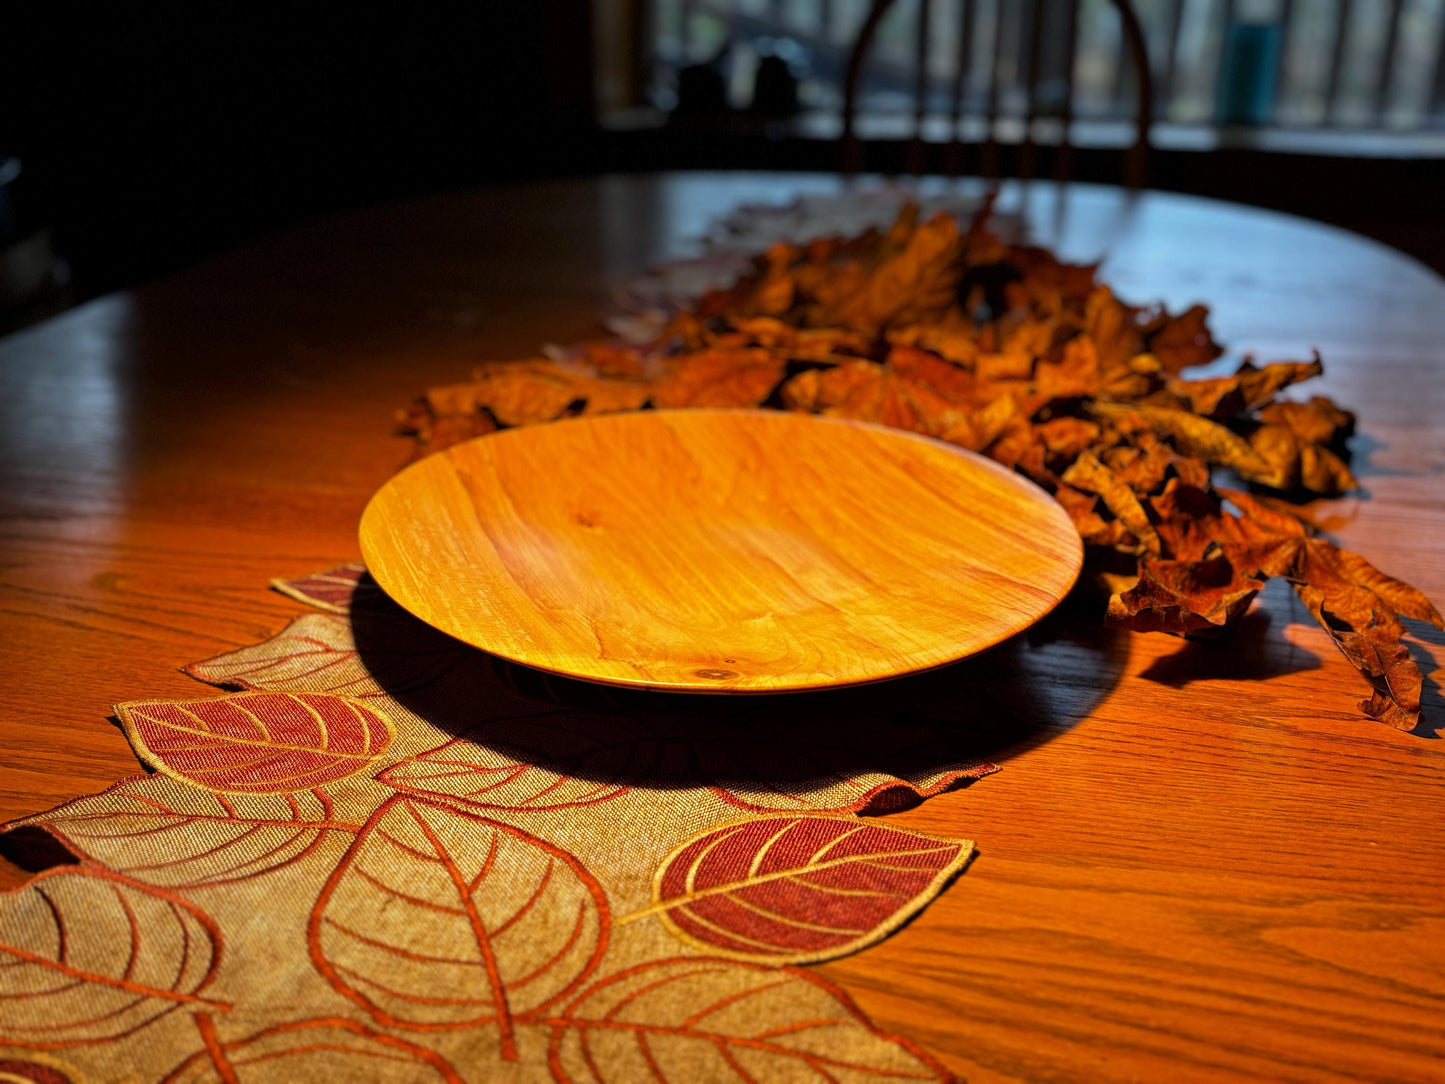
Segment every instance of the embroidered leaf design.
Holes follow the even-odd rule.
[[[214,977],[221,950],[220,931],[206,913],[182,898],[138,884],[109,871],[71,867],[41,873],[23,889],[0,897],[0,1040],[44,1049],[101,1043],[123,1038],[179,1007],[214,1004],[200,995]]]
[[[610,922],[606,895],[597,880],[571,854],[516,828],[428,801],[397,795],[379,807],[319,894],[307,928],[312,962],[333,987],[365,1009],[382,1025],[420,1030],[459,1029],[492,1023],[498,1029],[503,1059],[517,1059],[513,1018],[566,998],[594,970],[606,947]]]
[[[907,1040],[881,1032],[841,990],[809,971],[709,959],[682,958],[647,962],[594,983],[553,1019],[548,1063],[558,1084],[625,1084],[643,1080],[669,1084],[776,1081],[850,1082],[883,1081],[954,1081],[948,1070]]]
[[[369,1084],[419,1084],[423,1081],[465,1084],[464,1080],[442,1056],[419,1045],[341,1017],[318,1018],[277,1025],[233,1041],[221,1042],[209,1014],[196,1014],[205,1047],[164,1076],[161,1084],[274,1084],[279,1081],[365,1081]]]
[[[223,794],[197,790],[161,775],[126,780],[100,793],[71,801],[53,810],[6,825],[0,832],[42,827],[77,855],[141,882],[168,888],[194,888],[234,883],[280,869],[311,854],[329,830],[356,831],[361,826],[338,821],[330,798],[319,790],[280,795]]]
[[[310,789],[350,776],[372,765],[391,743],[395,729],[388,718],[362,702],[330,694],[252,692],[217,698],[183,701],[139,701],[115,706],[126,735],[141,761],[183,782],[212,791],[247,793],[283,793]]]
[[[185,673],[210,684],[256,690],[325,692],[363,699],[403,693],[435,682],[471,652],[457,641],[408,618],[397,617],[395,632],[384,637],[385,649],[369,652],[365,664],[360,658],[349,618],[326,614],[305,614],[293,620],[281,633],[261,643],[231,651],[186,666]]]
[[[389,599],[369,576],[363,564],[352,562],[294,579],[272,579],[271,586],[276,590],[292,598],[325,611],[336,613],[348,613],[354,608],[390,605]]]
[[[554,712],[534,716],[493,719],[472,728],[462,737],[387,768],[376,777],[400,791],[446,798],[480,809],[553,810],[593,805],[613,799],[626,792],[657,763],[662,745],[653,733],[629,716]]]
[[[22,1054],[0,1051],[0,1082],[7,1084],[79,1084],[81,1078],[70,1068],[48,1060],[38,1060],[43,1056],[27,1051]]]
[[[786,816],[753,819],[706,831],[681,846],[661,864],[654,879],[653,906],[622,919],[626,922],[656,913],[674,935],[709,952],[740,959],[779,963],[815,962],[855,952],[882,939],[931,901],[973,853],[972,841],[940,838],[848,818]]]

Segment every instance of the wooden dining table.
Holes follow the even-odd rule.
[[[1439,633],[1415,624],[1412,650],[1426,675],[1423,727],[1401,734],[1356,710],[1369,689],[1283,582],[1273,582],[1231,634],[1210,643],[1126,632],[1068,613],[998,648],[990,658],[1011,684],[989,700],[999,774],[890,816],[891,823],[978,841],[978,856],[965,874],[917,918],[870,951],[818,966],[885,1029],[908,1035],[969,1081],[1445,1080],[1445,745]],[[358,558],[357,525],[365,501],[407,459],[407,443],[391,436],[394,412],[426,385],[462,379],[475,363],[593,336],[618,286],[658,262],[695,253],[711,220],[738,207],[874,184],[822,175],[696,173],[589,177],[474,189],[339,213],[300,225],[143,287],[99,298],[0,341],[0,818],[32,814],[136,772],[135,758],[110,717],[115,701],[198,695],[179,665],[270,636],[296,609],[266,582]],[[1359,412],[1353,467],[1362,489],[1309,512],[1336,541],[1445,602],[1445,279],[1389,248],[1337,229],[1272,212],[1166,193],[1038,183],[1005,185],[998,208],[1023,215],[1031,239],[1077,261],[1102,261],[1101,276],[1129,301],[1210,305],[1214,334],[1237,357],[1302,358],[1319,349],[1327,370],[1317,389]],[[977,182],[922,181],[923,187],[982,192]],[[9,866],[4,885],[23,884],[27,872]]]

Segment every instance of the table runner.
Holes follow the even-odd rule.
[[[641,693],[558,679],[491,658],[426,627],[391,603],[356,563],[274,586],[312,607],[270,639],[183,668],[229,694],[118,704],[117,716],[140,760],[154,771],[3,828],[6,853],[31,856],[42,873],[0,901],[0,1078],[39,1081],[455,1081],[948,1080],[949,1072],[909,1038],[880,1032],[845,993],[805,965],[868,948],[922,910],[969,863],[974,844],[893,826],[878,817],[997,770],[970,750],[976,740],[946,674],[874,689],[748,701]]]

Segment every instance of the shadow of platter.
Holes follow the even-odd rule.
[[[762,789],[805,795],[849,777],[872,773],[919,781],[969,764],[1001,761],[1049,740],[1084,718],[1119,683],[1128,662],[1130,637],[1067,605],[1028,631],[988,651],[942,668],[888,681],[831,690],[737,697],[652,692],[613,687],[553,675],[464,646],[403,611],[378,591],[351,612],[352,632],[361,662],[393,700],[443,732],[570,778],[660,790],[709,786],[739,792]],[[889,812],[919,802],[917,790],[901,784],[878,797],[865,812]],[[411,655],[430,647],[441,663],[420,680],[413,669],[396,666],[399,644]]]

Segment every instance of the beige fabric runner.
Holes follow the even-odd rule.
[[[153,772],[4,828],[11,854],[49,839],[74,855],[0,900],[0,1080],[62,1081],[847,1081],[951,1079],[943,1066],[906,1038],[880,1033],[841,990],[803,966],[861,950],[886,937],[929,903],[968,862],[974,845],[891,826],[882,814],[996,770],[966,753],[966,734],[910,699],[912,686],[746,701],[649,695],[560,680],[502,663],[431,630],[393,606],[354,564],[275,586],[312,607],[270,640],[188,666],[188,674],[235,692],[177,702],[133,701],[116,709],[136,753]]]

